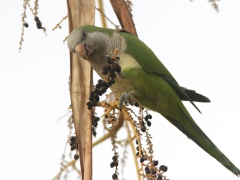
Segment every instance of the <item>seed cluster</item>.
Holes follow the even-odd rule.
[[[89,100],[86,104],[87,105],[89,110],[93,107],[97,106],[97,102],[99,102],[100,96],[105,93],[110,86],[115,83],[116,73],[120,73],[121,69],[118,62],[119,61],[119,57],[113,58],[112,58],[108,56],[105,57],[106,61],[106,65],[102,67],[102,74],[104,75],[108,75],[108,80],[107,82],[101,79],[99,79],[97,84],[96,85],[94,90],[90,93]]]
[[[42,24],[42,23],[36,15],[34,18],[35,22],[36,20],[36,25],[38,29],[43,29]]]
[[[152,126],[151,125],[151,122],[148,120],[152,119],[152,115],[148,114],[149,115],[146,115],[144,119],[145,119],[146,122],[148,127]]]
[[[95,137],[97,133],[96,134],[96,129],[98,125],[98,121],[100,121],[100,118],[94,115],[92,115],[92,135]]]
[[[117,57],[114,59],[110,58],[112,57],[106,56],[106,65],[102,67],[102,74],[105,75],[109,75],[108,80],[110,87],[113,84],[115,84],[116,73],[120,73],[121,71],[121,67],[120,67],[118,62],[120,58],[118,57]]]
[[[97,84],[96,84],[95,88],[91,93],[90,91],[89,101],[85,104],[87,105],[89,110],[93,109],[91,108],[97,106],[97,101],[98,103],[100,99],[99,95],[100,96],[105,93],[110,86],[110,84],[109,83],[104,81],[101,79],[99,79]]]
[[[111,85],[115,83],[116,73],[120,73],[121,69],[118,62],[120,58],[119,57],[113,58],[112,58],[108,56],[105,57],[106,61],[106,66],[105,64],[102,68],[102,74],[104,75],[108,75],[107,81],[105,81],[101,79],[99,79],[97,84],[95,86],[94,90],[90,92],[89,100],[86,104],[88,109],[91,110],[92,110],[93,107],[96,107],[98,102],[99,102],[100,98],[107,90]],[[96,136],[96,130],[98,123],[98,122],[100,119],[94,115],[92,117],[92,132],[93,136]]]
[[[112,124],[112,130],[111,139],[112,147],[113,145],[112,151],[114,151],[114,156],[112,158],[112,162],[110,163],[110,167],[113,168],[115,167],[115,172],[112,176],[112,179],[114,180],[118,180],[118,162],[119,162],[118,160],[119,156],[117,151],[118,147],[116,144],[116,140],[117,136],[115,129],[116,126],[118,122],[117,121],[113,121]]]
[[[162,180],[166,178],[163,175],[163,173],[167,171],[167,166],[163,165],[159,165],[161,166],[157,167],[159,164],[158,160],[153,160],[152,152],[153,154],[152,146],[152,142],[150,141],[151,137],[149,133],[148,134],[148,130],[145,125],[147,123],[148,126],[152,126],[151,125],[149,120],[153,117],[149,114],[148,113],[145,117],[144,115],[140,124],[141,129],[140,127],[141,131],[143,126],[145,129],[146,137],[147,137],[148,151],[146,151],[143,149],[142,148],[141,139],[137,139],[135,143],[136,143],[137,146],[136,147],[137,152],[136,155],[137,158],[141,158],[139,159],[140,163],[146,168],[143,168],[144,172],[143,172],[142,176],[148,179],[151,179]]]
[[[145,120],[148,127],[152,126],[151,125],[151,121],[148,120],[152,119],[152,115],[149,114],[145,116],[144,119]],[[146,132],[146,128],[145,123],[143,120],[142,122],[140,130],[143,132]]]
[[[161,164],[157,170],[156,166],[158,165],[158,161],[157,160],[153,161],[153,162],[152,166],[147,166],[144,168],[145,172],[146,175],[149,176],[153,177],[157,177],[157,180],[162,180],[163,178],[162,174],[167,171],[168,168],[166,167],[168,166],[162,165]]]
[[[71,151],[72,151],[76,149],[77,150],[78,149],[78,145],[76,136],[71,136],[70,139],[70,143],[71,149],[70,147]],[[74,156],[74,158],[76,161],[79,157],[80,156],[76,153]]]
[[[110,167],[113,168],[114,166],[117,167],[118,165],[118,160],[117,156],[113,156],[112,158],[113,162],[110,163]]]

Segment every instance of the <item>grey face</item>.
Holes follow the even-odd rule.
[[[93,56],[97,56],[98,58],[103,56],[106,55],[110,39],[110,37],[104,33],[98,32],[87,33],[80,30],[76,30],[71,33],[68,39],[68,47],[70,51],[75,52],[76,52],[83,58],[91,61],[91,60]]]
[[[75,46],[81,42],[82,38],[82,32],[79,30],[75,30],[71,32],[68,38],[67,43],[68,47],[71,52],[75,52]]]

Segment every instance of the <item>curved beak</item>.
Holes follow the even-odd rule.
[[[75,48],[75,52],[79,54],[82,58],[87,59],[91,57],[93,53],[93,49],[91,47],[84,43],[84,44],[82,43],[80,43],[76,45]]]

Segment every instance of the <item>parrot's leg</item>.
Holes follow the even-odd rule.
[[[127,105],[128,104],[128,100],[130,96],[128,93],[123,93],[120,98],[119,105],[120,112],[122,110],[123,102]]]
[[[122,72],[117,72],[117,73],[122,80],[123,78],[123,77],[121,73]]]

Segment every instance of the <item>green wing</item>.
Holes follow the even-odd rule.
[[[125,39],[127,46],[126,53],[130,55],[135,58],[142,67],[145,70],[150,73],[155,73],[159,75],[160,75],[164,74],[170,76],[173,80],[174,78],[173,77],[167,69],[156,56],[152,50],[136,37],[132,35],[129,33],[124,32],[120,32],[120,35]]]
[[[193,100],[189,97],[187,93],[177,82],[167,69],[162,63],[156,56],[152,50],[136,37],[132,35],[129,33],[124,32],[120,32],[121,35],[126,41],[127,46],[126,53],[135,58],[144,70],[150,73],[156,74],[158,75],[170,84],[171,86],[179,96],[179,97],[183,97],[181,99],[187,100],[201,113],[197,106],[193,103]]]

